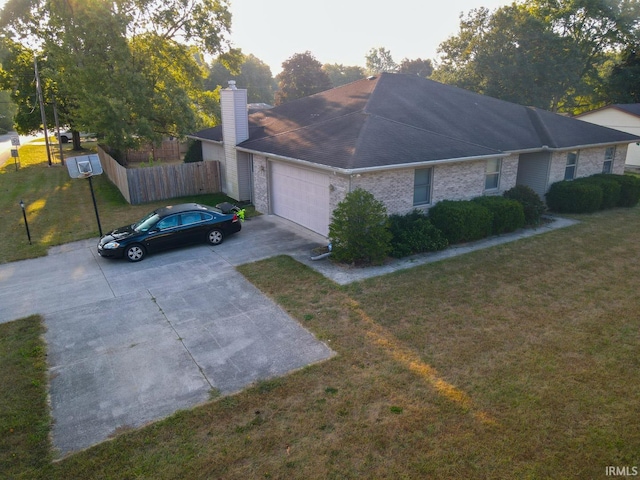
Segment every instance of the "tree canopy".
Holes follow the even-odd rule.
[[[205,87],[207,90],[214,91],[219,87],[226,88],[229,80],[235,80],[238,86],[247,89],[248,101],[251,103],[261,103],[274,104],[274,94],[277,84],[274,79],[271,70],[269,66],[250,53],[249,55],[242,55],[239,67],[235,69],[227,67],[221,60],[214,61],[209,70],[209,74],[205,82]]]
[[[522,104],[569,112],[581,111],[601,101],[604,82],[604,66],[611,57],[626,47],[638,33],[639,2],[622,0],[533,0],[517,2],[491,12],[485,8],[473,9],[466,15],[461,15],[459,32],[442,43],[439,48],[440,60],[433,78],[477,92]]]
[[[365,57],[366,63],[366,70],[369,75],[376,75],[385,72],[396,72],[398,68],[397,63],[393,60],[391,52],[387,49],[383,47],[371,48]]]
[[[45,86],[44,97],[48,101],[55,95],[62,121],[75,129],[98,132],[116,149],[132,146],[143,140],[156,142],[166,135],[183,136],[203,124],[212,122],[214,92],[205,92],[202,86],[207,70],[200,53],[220,54],[230,60],[238,53],[232,49],[227,38],[231,19],[226,0],[10,0],[0,15],[8,33],[4,39],[9,53],[3,61],[2,87],[10,90],[19,110],[16,120],[18,130],[24,132],[38,130],[40,121],[33,119],[33,89],[17,88],[36,54],[42,63],[41,77]]]
[[[340,64],[325,64],[321,67],[327,74],[329,76],[332,87],[336,87],[350,83],[366,77],[365,72],[363,68],[358,66],[347,66]]]
[[[282,72],[276,76],[278,83],[279,89],[276,93],[275,98],[276,105],[307,96],[330,89],[332,87],[330,79],[328,75],[322,68],[322,64],[308,51],[302,53],[298,53],[293,55],[282,63]]]

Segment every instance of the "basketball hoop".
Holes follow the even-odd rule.
[[[81,172],[78,176],[77,178],[88,178],[92,176],[94,174],[91,172]]]

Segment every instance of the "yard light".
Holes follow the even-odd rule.
[[[26,231],[28,239],[30,245],[32,244],[31,239],[29,228],[26,215],[25,206],[25,205],[22,199],[20,201],[20,206],[22,210]]]

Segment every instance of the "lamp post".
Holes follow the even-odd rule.
[[[32,244],[31,239],[29,228],[26,215],[25,206],[25,205],[22,199],[20,201],[20,206],[22,210],[23,216],[24,221],[28,239],[30,245]]]

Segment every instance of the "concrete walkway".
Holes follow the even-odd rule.
[[[292,256],[340,285],[344,285],[369,278],[379,276],[456,256],[502,244],[508,243],[573,225],[579,222],[574,220],[556,217],[548,217],[551,221],[537,228],[523,229],[513,233],[496,236],[474,242],[452,246],[443,251],[421,254],[401,259],[395,259],[384,265],[364,268],[343,266],[337,265],[327,259],[316,261],[312,261],[309,254],[303,254],[295,251]]]

